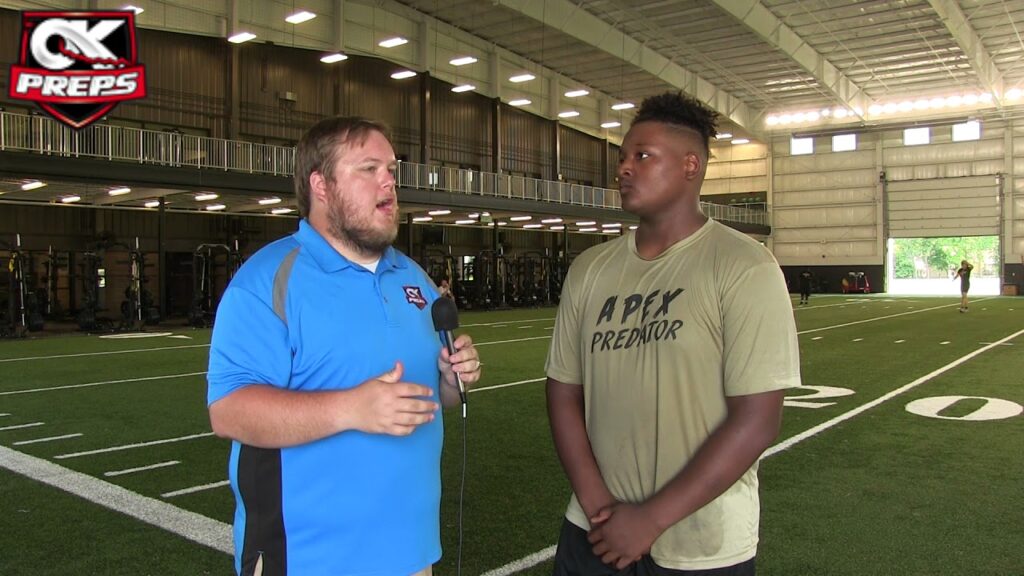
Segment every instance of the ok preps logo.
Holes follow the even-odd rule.
[[[55,118],[77,129],[87,126],[111,110],[121,101],[146,97],[144,69],[136,60],[134,12],[106,12],[24,12],[19,60],[11,69],[9,96],[13,99],[33,101]]]

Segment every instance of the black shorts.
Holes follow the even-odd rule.
[[[645,555],[637,562],[620,571],[603,563],[592,551],[592,546],[587,539],[587,532],[567,520],[563,520],[560,536],[555,557],[553,576],[755,576],[755,558],[742,563],[728,567],[693,571],[669,569],[657,565],[649,555]]]

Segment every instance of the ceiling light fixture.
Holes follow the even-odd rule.
[[[581,89],[577,90],[569,91],[565,93],[565,97],[572,98],[584,96],[589,94],[588,90]]]
[[[223,204],[213,204],[205,206],[205,210],[210,211],[215,211],[224,210],[227,206]]]
[[[275,208],[271,210],[271,214],[278,215],[287,214],[295,211],[293,208],[285,207],[278,207],[280,208]]]
[[[258,35],[248,32],[241,32],[230,36],[227,40],[231,43],[239,44],[255,39]]]
[[[262,199],[258,200],[259,205],[271,205],[280,203],[282,200],[278,197],[271,197]]]
[[[415,217],[413,218],[413,222],[425,222],[432,221],[434,217],[428,216],[418,216],[420,217]]]
[[[337,53],[327,54],[320,58],[321,62],[329,64],[339,62],[348,59],[348,56],[342,53],[338,52]]]
[[[125,187],[121,187],[112,189],[108,190],[108,195],[113,196],[117,196],[127,194],[131,192],[131,188]]]
[[[379,46],[385,48],[392,48],[408,43],[408,39],[401,37],[391,37],[393,38],[386,39],[378,43]]]
[[[286,22],[293,24],[300,24],[316,18],[316,14],[305,10],[301,10],[285,18]]]
[[[440,216],[447,215],[451,214],[451,210],[443,209],[439,210],[433,210],[428,212],[429,215],[434,216]]]
[[[201,193],[195,195],[195,201],[204,201],[213,200],[219,197],[219,195],[215,193]]]
[[[731,139],[733,136],[733,134],[726,132],[721,133],[717,134],[716,139],[721,140]]]
[[[617,111],[629,109],[636,107],[633,103],[623,102],[625,103],[619,103],[611,106],[611,109]]]
[[[547,218],[549,219],[545,219],[541,220],[542,223],[547,224],[554,224],[561,223],[563,220],[560,218]]]
[[[608,129],[615,128],[621,126],[621,123],[617,121],[609,121],[611,122],[607,122],[600,124],[601,129],[602,128]]]
[[[417,74],[416,72],[409,70],[402,70],[391,74],[391,78],[397,80],[409,78],[416,76]]]
[[[587,227],[589,228],[580,228],[579,227],[578,232],[595,232],[599,229],[591,227]]]
[[[60,202],[64,204],[77,202],[81,200],[81,197],[77,195],[70,195],[60,198]]]
[[[138,15],[144,12],[144,9],[140,7],[132,5],[125,5],[122,9],[126,11],[131,10],[129,11],[133,11],[136,15]]]
[[[537,224],[533,223],[535,224],[527,224],[523,225],[524,230],[525,229],[534,229],[543,227],[543,225],[541,224]]]
[[[30,181],[21,185],[21,189],[24,191],[28,191],[40,188],[47,186],[47,183],[36,180]]]
[[[532,103],[532,101],[527,99],[516,99],[509,101],[509,105],[516,107],[528,105]]]
[[[596,221],[580,221],[575,223],[577,224],[575,225],[582,227],[592,226],[596,224]]]
[[[460,93],[474,90],[476,86],[469,84],[465,84],[456,86],[451,89],[452,92]]]
[[[509,77],[509,81],[513,83],[519,83],[528,81],[532,80],[536,78],[533,74],[527,73],[523,73]]]
[[[474,63],[478,61],[475,57],[470,56],[456,57],[448,62],[454,66],[462,66]]]
[[[738,138],[732,140],[732,144],[737,145],[746,144],[750,142],[750,140],[745,138]]]
[[[515,222],[532,220],[532,216],[525,215],[523,216],[518,216],[510,217],[509,220]]]
[[[153,200],[151,201],[147,201],[144,205],[145,207],[150,208],[154,208],[159,207],[161,201],[157,200]]]
[[[579,116],[581,114],[577,111],[563,111],[565,112],[560,112],[558,115],[559,118],[570,118]]]
[[[455,224],[459,225],[474,224],[477,222],[476,221],[471,219],[461,219],[455,221]]]

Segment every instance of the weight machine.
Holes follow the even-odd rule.
[[[223,244],[200,244],[193,253],[193,298],[188,317],[190,325],[199,328],[212,326],[220,299],[228,284],[242,264],[242,259],[238,246],[238,241],[234,240],[233,247]]]

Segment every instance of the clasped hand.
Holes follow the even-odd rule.
[[[660,532],[641,506],[627,503],[618,502],[600,509],[590,520],[591,529],[588,533],[588,540],[591,544],[593,552],[606,564],[620,570],[639,560],[644,555],[649,553]]]

